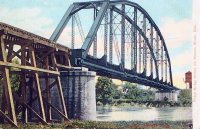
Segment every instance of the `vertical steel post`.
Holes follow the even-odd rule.
[[[131,69],[135,69],[133,70],[137,71],[137,32],[136,28],[137,24],[137,10],[138,9],[134,8],[134,17],[133,22],[134,20],[134,25],[131,25]]]
[[[166,83],[168,80],[168,61],[166,51],[165,53],[165,77]]]
[[[141,73],[142,62],[141,58],[142,60],[141,54],[142,56],[142,52],[141,49],[142,51],[141,43],[142,45],[141,36],[139,33],[139,40],[138,38],[139,46],[139,73]]]
[[[121,27],[121,62],[123,69],[125,66],[125,4],[122,4],[122,12]]]
[[[143,67],[145,75],[146,75],[147,59],[147,46],[145,41],[144,40],[143,49]],[[146,36],[146,17],[144,14],[143,19],[143,31]]]
[[[72,37],[71,42],[71,48],[74,49],[75,45],[75,15],[72,15],[72,35],[71,39]]]
[[[131,26],[131,70],[135,69],[134,68],[134,53],[135,55],[134,50],[135,52],[134,47],[134,43],[135,45],[134,38],[134,28],[135,28],[133,24]]]
[[[111,63],[112,65],[113,53],[113,11],[111,7],[110,12],[110,31],[109,44],[109,63]]]
[[[162,40],[161,47],[161,61],[160,59],[161,67],[161,77],[163,80],[163,62],[164,64],[163,55],[164,54],[163,51],[164,51],[163,48],[163,42]]]
[[[150,40],[151,46],[153,49],[153,53],[154,51],[153,38],[153,26],[151,24],[151,27],[150,32],[151,30],[150,35]],[[151,74],[152,76],[153,74],[153,58],[151,54],[150,58],[151,56],[150,60]],[[156,65],[155,67],[157,67]]]
[[[160,41],[158,33],[156,33],[156,58],[157,62],[158,72],[160,69],[160,65],[159,52],[160,48],[159,47],[159,41]],[[160,80],[159,75],[159,71],[158,73],[158,77]]]
[[[97,55],[97,33],[96,35],[93,42],[93,55],[96,59]],[[94,9],[94,21],[96,19],[97,13],[97,9],[95,7]]]
[[[134,28],[134,66],[136,72],[137,70],[137,28],[136,30],[137,22],[137,10],[138,9],[134,8],[134,25],[135,23]]]
[[[159,48],[160,50],[159,45],[159,36],[157,32],[156,35],[156,57],[158,61],[159,59]]]
[[[104,54],[107,58],[107,43],[108,39],[107,41],[108,31],[108,12],[106,12],[105,15],[105,19],[104,32]]]

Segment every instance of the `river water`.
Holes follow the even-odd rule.
[[[192,108],[190,107],[171,107],[155,108],[137,107],[114,107],[116,106],[111,107],[105,106],[107,107],[97,107],[97,120],[100,121],[151,121],[164,120],[175,121],[192,120]]]

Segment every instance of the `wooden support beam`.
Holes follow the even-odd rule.
[[[42,123],[43,124],[48,125],[48,123],[42,118],[44,117],[42,117],[34,110],[28,105],[25,103],[22,104],[26,107],[32,112],[37,116],[35,117],[39,117],[38,118]]]
[[[45,89],[42,91],[42,94],[49,92],[47,91],[49,90],[54,86],[56,86],[54,85],[58,82],[55,81],[47,87],[49,87],[49,89]],[[37,98],[37,96],[33,98],[32,99],[32,100],[28,102],[30,103],[34,102]],[[35,89],[32,88],[31,90],[34,92],[36,92]]]
[[[47,103],[57,114],[64,118],[64,119],[69,121],[68,116],[67,118],[65,114],[64,114],[55,107],[50,103]]]
[[[48,70],[35,67],[31,66],[26,66],[12,63],[0,61],[0,66],[10,67],[19,68],[20,69],[33,71],[38,72],[42,72],[52,74],[59,75],[61,74],[57,71]]]
[[[9,44],[8,51],[7,62],[8,60],[8,62],[12,61],[8,59],[8,58],[12,56],[13,51],[13,47],[14,45],[13,44]]]
[[[23,70],[21,73],[21,77],[20,81],[21,79],[22,94],[22,98],[24,103],[26,103],[27,99],[26,101],[27,97],[27,93],[26,84],[26,76]],[[21,63],[22,65],[26,65],[26,56],[25,47],[23,46],[21,46],[21,51],[22,49],[21,56]],[[23,106],[22,117],[24,123],[28,123],[28,116],[27,107],[25,106]]]
[[[12,45],[17,45],[21,46],[21,45],[25,46],[28,44],[26,43],[30,43],[33,41],[29,39],[26,39],[20,38],[14,35],[11,35],[7,34],[5,39],[5,43],[14,44]]]
[[[42,57],[37,60],[37,62],[42,62],[40,61],[44,60],[44,58],[45,58],[51,54],[51,53],[55,51],[55,49],[50,49],[50,50],[46,52],[48,53],[45,53]]]
[[[15,56],[19,58],[20,60],[22,58],[19,53],[20,50],[21,53],[21,49],[17,51],[18,52],[13,51],[13,54],[10,56],[8,56],[8,62],[11,62],[12,60]],[[27,65],[32,65],[30,63],[27,59],[25,60]],[[29,59],[29,58],[28,57],[28,59]]]
[[[18,54],[21,53],[21,49],[16,52],[14,51],[11,53],[14,53],[9,56],[8,57],[8,62],[10,62],[16,55],[19,59],[20,58],[22,57]]]
[[[26,61],[30,62],[29,61],[30,59],[30,55],[29,50],[26,50]]]
[[[71,66],[67,66],[60,64],[56,64],[57,67],[62,68],[68,69],[72,69],[72,67]]]
[[[26,103],[26,102],[17,95],[15,97],[17,98],[14,98],[18,101],[19,101],[20,104],[24,107],[28,109],[34,114],[36,115],[36,116],[43,124],[47,125],[49,124],[45,121],[44,120],[32,107],[27,104]],[[29,115],[30,115],[30,114],[29,113]]]
[[[31,101],[33,97],[33,90],[31,90],[35,88],[33,88],[34,84],[34,80],[33,76],[31,76],[28,81],[27,84],[29,92],[29,96],[28,100]],[[29,109],[28,114],[28,119],[31,120],[32,120],[33,116],[33,111],[32,113]],[[33,103],[28,103],[30,102],[26,103],[31,107],[33,107]]]
[[[68,118],[66,107],[63,94],[61,83],[60,76],[57,76],[56,78],[58,91],[61,103],[61,106],[63,110],[64,115]],[[53,52],[51,55],[51,59],[53,64],[53,68],[54,67],[57,72],[58,70],[58,69],[56,65],[57,65],[56,58],[55,59],[55,55]]]
[[[69,57],[70,56],[66,53],[64,54],[65,58],[65,65],[70,66],[68,67],[72,67],[71,64]]]
[[[5,67],[3,70],[3,75],[4,87],[4,91],[7,104],[8,112],[10,118],[13,122],[10,124],[15,123],[13,124],[17,126],[17,122],[15,110],[13,98],[12,93],[10,81],[9,69]],[[1,37],[1,44],[0,42],[1,47],[1,49],[0,47],[2,53],[1,53],[3,58],[3,62],[7,63],[5,62],[7,62],[7,58],[6,53],[4,40],[5,36],[3,34]]]
[[[0,110],[0,115],[7,121],[13,125],[13,126],[18,127],[18,125],[17,124],[12,121],[14,120],[12,120],[5,114],[4,113],[4,112]]]
[[[42,97],[41,89],[39,80],[39,76],[37,72],[34,73],[35,85],[38,98],[38,102],[39,106],[40,114],[44,122],[45,121],[46,123],[46,116],[44,110],[44,105]],[[35,57],[35,53],[33,48],[32,48],[30,49],[29,49],[31,61],[31,63],[33,67],[37,67]]]
[[[54,78],[58,76],[59,75],[45,73],[39,72],[39,75],[40,79],[50,78],[48,79],[53,78]],[[15,70],[10,69],[10,74],[14,74],[21,75],[21,73],[24,71],[20,69],[13,69]],[[28,78],[32,77],[34,71],[30,71],[24,70],[25,71],[26,75],[26,78]],[[0,75],[0,80],[1,78],[1,73]],[[0,67],[2,67],[1,65]]]
[[[19,59],[20,58],[22,57],[18,54],[21,53],[22,50],[20,49],[16,52],[12,50],[12,53],[9,57],[8,55],[8,60],[6,61],[10,62],[16,55]],[[26,43],[25,45],[21,45],[25,48],[28,47],[32,45],[29,41],[28,43]],[[9,44],[11,44],[10,41]],[[7,49],[9,49],[8,46]]]
[[[1,110],[4,114],[5,113],[7,106],[6,108],[7,104],[7,103],[5,99],[5,92],[3,86],[2,89],[3,87],[2,91],[3,90],[2,94],[1,103]],[[4,119],[3,116],[0,116],[0,122],[3,123],[4,123]],[[0,83],[3,84],[3,80],[0,80]]]
[[[49,102],[47,96],[46,99],[44,95],[42,95],[44,102],[45,102],[48,104],[46,105],[50,107],[49,111],[52,107],[53,110],[61,116],[64,117],[65,120],[69,120],[67,116],[63,113],[60,111]],[[46,88],[46,89],[41,92],[43,93],[47,93],[48,95],[48,90],[49,90],[58,83],[57,80],[55,81],[47,87],[51,88],[49,89]],[[37,95],[35,98],[33,98],[31,102],[35,101],[37,99]],[[35,89],[30,89],[35,92],[36,92]],[[51,116],[49,120],[46,121],[51,121],[51,119],[52,121]],[[50,115],[51,115],[51,110],[49,114]],[[48,116],[48,114],[46,115]],[[48,119],[48,117],[46,118]]]
[[[49,77],[45,78],[46,90],[47,91],[46,94],[47,102],[50,103],[51,103],[51,95],[50,90],[51,88],[49,84],[50,82],[49,78],[47,78]],[[46,105],[46,112],[47,116],[45,117],[47,117],[47,121],[50,122],[52,120],[52,116],[51,107],[48,105]],[[46,57],[45,60],[45,68],[48,69],[49,69],[49,60],[48,55],[44,56]],[[49,75],[48,72],[47,75]],[[43,94],[43,91],[42,92]]]

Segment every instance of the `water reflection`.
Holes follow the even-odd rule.
[[[173,107],[159,108],[155,108],[137,107],[120,107],[122,108],[116,107],[97,107],[97,120],[102,121],[131,121],[129,120],[138,121],[145,121],[164,120],[176,121],[181,120],[192,120],[192,108],[190,107]]]

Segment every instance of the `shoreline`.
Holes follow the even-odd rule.
[[[134,105],[127,103],[123,103],[125,104],[115,105],[110,105],[112,104],[108,105],[110,104],[102,105],[98,105],[95,107],[100,108],[104,108],[102,107],[107,108],[113,107],[120,108],[178,108],[178,107],[182,108],[183,107],[188,108],[192,108],[192,106],[159,106],[161,107],[148,106],[140,104],[134,104]]]
[[[105,122],[99,121],[83,121],[73,120],[69,122],[65,122],[61,124],[59,124],[57,123],[48,125],[34,124],[21,124],[19,125],[19,129],[41,129],[55,129],[53,128],[60,129],[75,129],[73,128],[80,129],[120,129],[137,129],[141,128],[150,129],[181,129],[185,128],[186,129],[190,129],[192,126],[192,121],[149,121],[145,122],[141,121],[119,121],[113,122],[109,121]],[[0,125],[0,128],[14,129],[12,126],[8,125]]]

